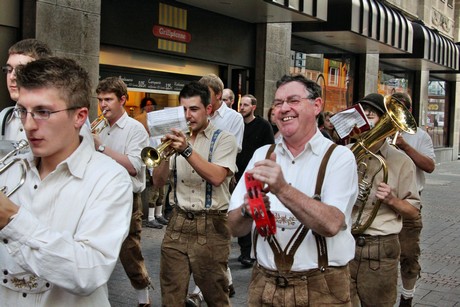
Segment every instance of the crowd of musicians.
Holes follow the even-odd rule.
[[[160,146],[152,143],[147,117],[155,102],[143,101],[144,114],[135,120],[124,109],[129,94],[126,85],[118,76],[99,80],[95,92],[88,73],[74,60],[54,56],[47,45],[35,39],[26,39],[10,47],[6,65],[2,68],[14,106],[6,108],[1,113],[2,140],[15,146],[0,162],[0,275],[0,306],[110,306],[107,283],[119,258],[135,292],[138,306],[152,306],[151,287],[160,285],[162,306],[198,306],[202,300],[209,306],[230,306],[234,291],[229,263],[231,237],[237,237],[241,250],[240,263],[252,269],[247,306],[395,306],[411,306],[420,272],[421,195],[424,187],[424,173],[434,171],[435,157],[431,138],[412,118],[412,99],[406,92],[385,96],[374,92],[356,101],[363,110],[369,129],[354,128],[348,137],[340,138],[331,123],[332,112],[323,113],[322,89],[318,84],[300,75],[283,75],[277,83],[268,121],[254,114],[258,100],[250,94],[239,98],[237,111],[232,108],[236,96],[213,73],[185,85],[179,94],[179,104],[184,111],[189,131],[173,128],[161,137]],[[141,248],[143,209],[141,193],[150,188],[148,227],[166,228],[161,248],[160,277],[149,276]],[[101,115],[91,123],[87,118],[95,95]],[[166,215],[162,206],[163,193],[171,212]],[[197,286],[193,293],[188,293],[191,278]],[[154,164],[149,162],[151,152],[156,154]]]

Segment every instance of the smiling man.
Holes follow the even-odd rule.
[[[175,128],[163,139],[172,141],[171,146],[178,153],[168,162],[163,161],[154,173],[154,185],[160,186],[164,184],[169,176],[172,187],[170,202],[174,209],[164,237],[161,249],[161,269],[160,273],[162,300],[162,306],[184,306],[190,277],[192,273],[196,284],[201,290],[208,306],[229,306],[229,282],[226,275],[230,245],[230,233],[227,223],[227,212],[230,195],[228,187],[231,178],[236,170],[235,162],[237,149],[235,137],[225,131],[218,129],[209,121],[208,116],[212,110],[210,94],[207,86],[197,82],[193,82],[184,86],[179,95],[180,104],[184,109],[192,134],[189,141],[181,130]]]
[[[31,62],[24,66],[16,67],[19,97],[14,113],[21,121],[30,144],[31,151],[23,155],[26,172],[25,180],[22,186],[8,198],[0,192],[0,266],[3,280],[0,286],[1,306],[110,306],[106,285],[115,267],[121,245],[128,232],[132,198],[132,186],[127,172],[111,159],[95,151],[92,139],[89,134],[80,135],[80,131],[86,120],[91,99],[91,84],[88,74],[73,60],[52,57]],[[13,166],[0,177],[0,186],[10,185],[17,181],[21,168]]]
[[[350,214],[357,195],[357,186],[356,163],[350,150],[342,146],[333,147],[333,142],[325,138],[317,127],[316,117],[322,109],[321,88],[314,82],[300,76],[285,76],[278,82],[273,104],[275,120],[283,139],[273,147],[274,152],[269,155],[270,145],[264,146],[256,150],[246,169],[256,179],[263,183],[269,201],[270,209],[276,218],[276,234],[267,239],[261,238],[255,233],[253,243],[257,263],[254,267],[248,295],[248,306],[274,305],[283,306],[350,305],[350,282],[348,264],[354,254],[354,240],[349,230],[351,219]],[[241,179],[232,195],[229,210],[229,223],[233,236],[243,236],[250,232],[257,232],[253,218],[244,181]],[[322,187],[317,181],[318,177],[323,179]],[[327,163],[327,155],[331,154]],[[319,175],[321,169],[324,176]]]

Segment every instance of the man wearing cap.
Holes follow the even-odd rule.
[[[398,266],[400,251],[398,235],[402,227],[402,218],[416,218],[419,214],[420,200],[416,184],[415,165],[409,157],[382,139],[368,150],[384,159],[388,172],[388,181],[383,183],[383,171],[378,160],[374,157],[367,156],[358,162],[366,163],[367,170],[358,168],[358,174],[360,182],[369,181],[371,186],[368,199],[361,202],[358,200],[353,209],[352,216],[355,221],[361,208],[363,217],[369,216],[375,202],[380,201],[380,207],[369,227],[358,234],[354,234],[356,243],[355,257],[350,262],[351,288],[351,296],[353,305],[372,306],[392,306],[396,303],[397,289]],[[374,93],[366,96],[358,102],[362,105],[365,114],[371,124],[372,129],[382,129],[376,126],[382,117],[387,112],[384,103],[384,96]],[[365,223],[366,218],[362,218]],[[374,174],[375,178],[371,179]]]

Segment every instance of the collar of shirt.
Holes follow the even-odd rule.
[[[318,156],[323,151],[321,151],[324,145],[324,137],[321,132],[317,128],[316,132],[312,138],[304,145],[304,149],[300,155],[304,154],[307,149],[311,150],[313,154]],[[288,154],[291,155],[291,154],[285,142],[284,138],[282,138],[280,142],[276,145],[280,148],[280,153],[284,154]]]
[[[388,156],[388,152],[392,146],[386,141],[382,143],[382,145],[377,152],[378,154],[379,152],[381,156],[386,159]]]
[[[122,129],[124,128],[129,117],[127,113],[128,112],[124,112],[122,116],[116,121],[115,125],[116,125]]]
[[[209,119],[208,122],[208,126],[201,132],[205,138],[209,139],[212,138],[212,134],[211,133],[215,128],[211,121]]]
[[[83,178],[84,173],[86,169],[86,166],[91,157],[92,153],[95,151],[94,147],[94,143],[92,143],[92,140],[89,140],[87,135],[79,135],[82,139],[80,144],[76,150],[66,159],[60,163],[58,165],[56,168],[67,166],[67,168],[72,175],[78,178]],[[26,154],[29,167],[37,167],[37,161],[33,155],[31,151]]]
[[[218,108],[220,109],[217,109],[212,117],[214,117],[218,116],[222,118],[224,117],[225,113],[226,112],[228,107],[227,106],[226,104],[222,102],[220,107]]]

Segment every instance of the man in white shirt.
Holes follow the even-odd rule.
[[[222,80],[217,76],[213,74],[209,74],[202,77],[199,82],[207,86],[211,93],[211,100],[212,110],[210,115],[210,119],[214,126],[218,128],[229,132],[234,135],[237,141],[238,148],[238,152],[241,152],[244,133],[244,123],[242,115],[236,111],[230,108],[224,103],[222,101],[222,95],[224,87]]]
[[[322,110],[321,87],[314,82],[298,74],[298,76],[284,76],[278,83],[273,104],[275,115],[275,120],[283,138],[274,148],[273,153],[266,158],[270,144],[256,150],[246,169],[257,180],[261,181],[269,199],[269,207],[276,219],[276,234],[268,238],[261,238],[253,240],[254,254],[257,262],[253,267],[252,279],[248,295],[248,306],[272,305],[277,306],[294,306],[343,305],[350,304],[350,283],[348,263],[354,256],[354,240],[350,232],[352,208],[357,196],[357,178],[355,158],[349,149],[339,145],[333,150],[324,173],[322,188],[317,194],[317,179],[323,159],[334,144],[323,136],[317,127],[316,116]],[[229,224],[233,235],[238,237],[251,232],[257,232],[248,201],[248,195],[244,180],[240,180],[232,195],[229,210]],[[276,241],[279,249],[275,251],[273,245]],[[327,257],[323,251],[327,244]],[[323,239],[317,239],[316,234],[321,235]],[[322,249],[316,248],[320,241]]]
[[[16,80],[16,67],[44,57],[48,57],[52,55],[50,48],[44,43],[35,39],[24,39],[11,46],[8,51],[8,59],[6,65],[2,69],[6,76],[7,86],[11,100],[17,103],[19,96],[19,91]],[[11,108],[6,108],[1,112],[5,115],[0,118],[3,140],[7,140],[16,142],[26,138],[26,135],[20,119],[13,116]]]
[[[133,209],[129,234],[122,246],[120,257],[121,262],[133,286],[136,290],[140,306],[150,306],[149,290],[150,280],[141,250],[142,210],[141,192],[146,188],[146,167],[141,158],[141,150],[149,145],[147,132],[140,122],[128,116],[124,106],[128,98],[127,86],[119,77],[109,77],[99,82],[96,92],[100,109],[105,112],[104,116],[109,121],[109,126],[102,130],[98,135],[94,134],[94,142],[96,150],[112,158],[125,168],[131,176],[133,187]]]
[[[400,260],[402,285],[401,290],[400,306],[411,306],[415,292],[416,280],[420,277],[421,267],[419,263],[420,249],[420,234],[423,226],[420,207],[420,213],[416,219],[403,218],[403,226],[399,235],[401,250]],[[396,146],[408,155],[414,163],[416,167],[416,180],[418,191],[421,196],[425,183],[425,172],[432,173],[435,168],[435,155],[431,138],[425,130],[418,128],[415,134],[411,135],[407,133],[403,132],[399,135],[396,141]],[[412,101],[410,96],[406,93],[397,92],[391,95],[406,106],[405,107],[412,113]]]
[[[3,281],[0,287],[1,306],[110,306],[107,290],[107,283],[114,269],[122,243],[128,232],[132,198],[132,188],[129,176],[126,171],[111,159],[95,151],[92,139],[89,134],[80,134],[81,127],[85,124],[92,97],[91,83],[88,74],[74,60],[50,57],[34,61],[16,70],[20,96],[15,109],[15,116],[21,120],[32,150],[21,156],[26,167],[25,181],[21,187],[8,198],[0,192],[0,265]],[[21,168],[14,166],[0,176],[0,187],[18,182]]]

